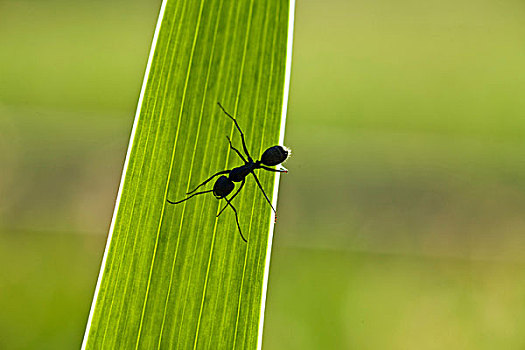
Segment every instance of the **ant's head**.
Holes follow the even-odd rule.
[[[232,192],[234,188],[234,184],[228,177],[224,176],[220,176],[216,181],[213,188],[213,193],[215,197],[219,199],[223,198]]]
[[[287,147],[277,145],[269,148],[262,154],[261,159],[261,163],[267,166],[272,166],[280,164],[284,162],[288,158],[290,151]]]

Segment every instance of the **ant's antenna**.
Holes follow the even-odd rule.
[[[174,202],[169,200],[170,199],[166,199],[168,203],[174,204],[178,204],[190,199],[191,198],[197,195],[203,194],[211,192],[213,192],[213,190],[208,190],[206,191],[198,192],[182,200]]]

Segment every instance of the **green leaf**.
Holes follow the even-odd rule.
[[[226,136],[230,136],[234,145],[241,150],[241,140],[233,122],[216,106],[219,101],[238,121],[245,134],[248,150],[257,159],[267,147],[283,142],[290,63],[293,3],[288,0],[165,0],[162,6],[132,134],[107,245],[83,344],[87,349],[220,348],[252,349],[260,346],[273,223],[273,212],[251,176],[233,203],[239,212],[240,225],[248,244],[239,235],[233,211],[228,209],[217,219],[217,214],[225,202],[216,200],[210,192],[177,205],[166,202],[185,198],[188,192],[216,172],[243,164],[234,152],[230,151]],[[279,176],[258,169],[259,180],[275,206]],[[204,188],[212,189],[213,181]]]

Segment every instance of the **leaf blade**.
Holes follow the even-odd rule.
[[[209,174],[239,165],[222,138],[227,134],[238,144],[239,139],[231,122],[216,106],[216,100],[228,106],[241,124],[252,124],[245,130],[249,150],[260,150],[277,143],[281,126],[280,112],[283,104],[289,5],[287,1],[238,1],[217,0],[209,2],[169,1],[164,2],[157,45],[150,57],[151,65],[141,100],[120,195],[98,287],[84,343],[85,348],[125,346],[138,348],[223,346],[243,348],[257,347],[258,332],[271,212],[254,183],[248,183],[236,199],[239,212],[251,214],[241,218],[250,243],[246,244],[239,237],[233,215],[225,213],[217,220],[215,216],[221,208],[213,198],[201,196],[175,206],[168,204],[165,199],[180,198]],[[269,194],[276,176],[272,174],[258,174]],[[266,44],[269,37],[273,38],[271,45]]]

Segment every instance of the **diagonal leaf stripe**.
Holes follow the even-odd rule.
[[[236,117],[245,134],[248,150],[257,159],[267,147],[282,143],[288,93],[294,2],[289,0],[165,0],[162,5],[145,76],[107,245],[83,343],[85,349],[221,349],[226,348],[247,349],[260,348],[265,295],[273,226],[273,212],[250,175],[243,189],[233,202],[238,211],[241,228],[249,243],[244,242],[239,235],[233,211],[228,208],[220,217],[216,217],[225,202],[216,200],[210,192],[174,206],[166,201],[184,199],[187,192],[218,171],[241,165],[242,161],[228,147],[227,135],[237,148],[242,148],[240,137],[232,122],[217,106],[218,101]],[[259,170],[258,175],[262,185],[276,206],[279,175]],[[213,188],[212,180],[205,189]]]

